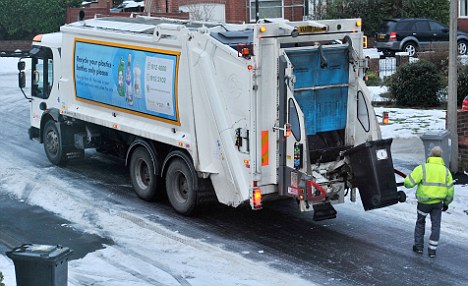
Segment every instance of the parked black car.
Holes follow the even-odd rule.
[[[402,18],[400,19],[391,19],[384,21],[376,35],[376,48],[387,56],[392,56],[397,52],[407,52],[409,56],[414,56],[419,51],[444,49],[448,49],[449,37],[449,27],[435,20],[419,18]],[[461,55],[467,54],[468,44],[468,34],[461,32],[457,32],[458,53]]]

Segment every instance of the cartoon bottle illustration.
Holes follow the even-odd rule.
[[[121,97],[125,96],[124,85],[124,65],[123,56],[122,58],[121,56],[120,61],[118,68],[118,92]]]
[[[141,70],[138,64],[136,62],[133,70],[134,90],[134,97],[137,98],[141,98]]]
[[[126,88],[125,90],[126,94],[126,98],[129,105],[133,105],[133,98],[132,75],[131,62],[132,58],[131,54],[128,54],[128,58],[126,70]]]

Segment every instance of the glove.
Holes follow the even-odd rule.
[[[444,204],[442,208],[443,213],[444,212],[447,211],[448,207],[449,206]]]

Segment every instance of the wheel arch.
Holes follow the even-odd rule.
[[[136,138],[130,145],[127,151],[125,162],[125,166],[128,166],[131,157],[133,153],[138,147],[142,147],[146,149],[148,152],[151,158],[155,175],[157,175],[162,174],[159,162],[159,158],[155,149],[153,145],[149,142],[141,138]]]
[[[175,159],[178,158],[182,159],[187,165],[193,173],[196,179],[198,177],[193,162],[193,160],[190,155],[186,152],[182,150],[177,149],[170,152],[166,157],[162,165],[161,176],[165,176],[170,162]]]
[[[43,143],[43,134],[45,125],[49,120],[53,120],[56,122],[62,121],[62,117],[59,110],[55,108],[48,109],[48,110],[42,114],[40,125],[39,138],[39,142],[42,143]]]
[[[418,38],[412,37],[408,37],[401,41],[400,46],[400,50],[403,50],[403,47],[408,43],[413,42],[415,44],[416,48],[419,48],[420,44],[418,40],[416,39]]]

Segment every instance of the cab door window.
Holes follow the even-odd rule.
[[[53,84],[53,61],[51,49],[42,47],[40,48],[35,48],[36,54],[33,48],[32,67],[32,96],[46,99],[49,97]]]

